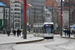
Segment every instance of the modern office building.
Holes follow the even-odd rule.
[[[33,7],[27,6],[27,26],[29,24],[33,25],[33,24],[38,22],[41,23],[43,22],[44,10],[44,2],[46,1],[42,0],[27,0],[27,4],[31,4],[32,6]],[[22,6],[22,10],[21,8],[22,12],[22,22],[23,20],[23,3]],[[37,20],[37,18],[38,18],[38,19]]]
[[[10,12],[11,10],[10,14],[11,20],[10,18],[11,26],[11,27],[15,29],[16,28],[21,28],[21,2],[15,2],[16,1],[18,0],[10,0]],[[13,3],[14,1],[15,3]]]
[[[44,19],[44,17],[43,19],[44,15],[44,2],[46,1],[42,0],[31,0],[31,6],[32,4],[31,11],[31,16],[33,19],[33,23],[39,23],[37,22],[42,23]]]

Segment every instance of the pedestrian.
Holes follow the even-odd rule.
[[[20,34],[19,34],[21,37],[21,29],[19,30]]]
[[[65,28],[64,30],[65,38],[66,36],[67,30]]]
[[[13,30],[13,34],[15,37],[16,33],[16,30]]]
[[[10,36],[10,30],[8,30],[7,33],[8,36]]]
[[[22,31],[18,29],[17,32],[17,37],[19,37],[19,36],[21,32]]]
[[[71,34],[70,30],[67,30],[67,34],[70,38],[70,32]]]
[[[74,35],[74,30],[72,30],[72,35]]]
[[[73,35],[73,28],[71,28],[70,31],[71,31],[71,35]]]
[[[74,31],[74,38],[75,36],[75,29]]]
[[[69,30],[67,28],[67,37],[69,34]]]

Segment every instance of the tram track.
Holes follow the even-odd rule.
[[[59,44],[58,45],[56,44],[52,45],[54,44],[49,45],[45,45],[45,47],[46,47],[53,50],[67,50],[72,49],[70,50],[75,50],[74,47],[75,46],[70,46],[71,44],[75,42],[75,40],[71,39],[69,39],[69,41],[65,43]]]
[[[0,50],[14,50],[12,47],[17,44],[0,44]]]

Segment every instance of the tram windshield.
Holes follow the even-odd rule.
[[[45,27],[45,33],[54,33],[54,30],[53,25],[49,24],[47,24],[43,27]]]

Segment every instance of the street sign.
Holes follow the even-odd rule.
[[[28,27],[31,28],[31,26]]]

